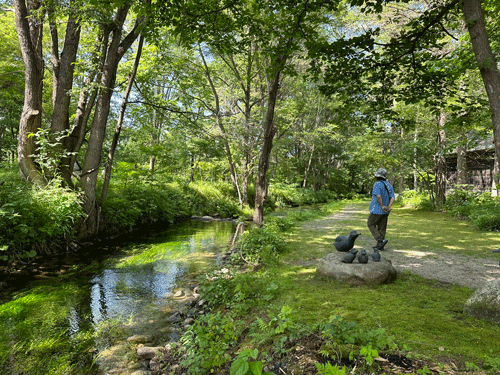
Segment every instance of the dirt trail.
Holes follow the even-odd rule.
[[[446,253],[442,255],[436,252],[428,251],[417,251],[398,248],[389,242],[385,250],[381,252],[382,256],[391,261],[394,267],[398,272],[407,270],[429,279],[435,279],[442,282],[456,284],[474,289],[482,287],[486,282],[491,281],[500,277],[499,257],[479,258],[470,256]],[[328,217],[303,224],[304,229],[311,228],[338,229],[339,222],[363,217],[365,222],[367,216],[366,207],[351,205],[345,207],[343,211]],[[373,239],[366,228],[367,236],[361,236],[356,241],[356,245],[369,250],[373,244]]]

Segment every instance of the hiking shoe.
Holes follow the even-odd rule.
[[[378,242],[376,247],[380,250],[383,250],[385,245],[389,242],[388,241],[387,239],[383,239],[382,241]]]

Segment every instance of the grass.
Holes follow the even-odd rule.
[[[409,209],[395,208],[389,218],[389,222],[386,236],[390,241],[388,246],[392,248],[427,253],[427,256],[433,256],[437,251],[441,254],[450,253],[484,258],[493,256],[491,251],[500,247],[500,233],[479,231],[465,221],[459,221],[447,213],[422,211]],[[288,238],[290,252],[284,257],[284,261],[304,260],[317,258],[323,256],[332,250],[332,244],[336,236],[348,234],[353,229],[363,234],[356,241],[356,245],[369,248],[374,245],[374,241],[366,225],[368,201],[354,204],[355,210],[347,220],[334,220],[328,217],[319,219],[312,225],[307,225],[303,228],[295,228]],[[307,252],[301,251],[300,248],[307,248]]]
[[[284,305],[290,306],[295,312],[297,321],[312,323],[326,320],[333,315],[340,315],[368,329],[384,327],[401,349],[405,347],[410,355],[439,361],[446,357],[465,363],[483,363],[500,355],[493,350],[498,346],[500,335],[500,325],[467,317],[462,313],[464,304],[474,290],[426,279],[408,272],[400,274],[395,283],[368,287],[350,287],[338,282],[323,280],[315,276],[316,260],[334,250],[332,243],[335,237],[355,229],[363,234],[355,244],[362,247],[371,246],[373,241],[366,225],[368,202],[354,203],[354,212],[342,220],[334,220],[330,217],[322,217],[295,227],[287,236],[288,252],[282,257],[280,266],[269,271],[275,284],[279,285],[280,295],[271,308],[278,310]],[[479,257],[488,257],[500,242],[500,234],[496,232],[480,232],[462,221],[458,221],[445,213],[420,211],[396,208],[390,216],[387,236],[390,240],[391,247],[433,254],[451,253]]]

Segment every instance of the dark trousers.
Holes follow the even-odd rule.
[[[384,214],[380,215],[376,214],[370,214],[367,220],[367,225],[372,235],[378,243],[382,241],[385,237],[387,226],[388,218],[389,214]]]

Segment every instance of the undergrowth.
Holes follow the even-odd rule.
[[[470,185],[456,185],[454,188],[449,190],[446,197],[446,204],[439,209],[444,209],[460,220],[467,220],[475,227],[480,230],[489,231],[496,231],[500,230],[500,197],[492,197],[490,192],[478,192],[473,190]],[[397,199],[403,207],[431,211],[435,210],[427,193],[418,193],[414,190],[406,190]]]
[[[53,254],[67,250],[64,245],[76,233],[76,225],[84,216],[78,194],[60,186],[60,181],[55,180],[43,188],[34,187],[13,174],[3,172],[1,178],[6,178],[4,183],[0,188],[0,260],[21,260],[33,257],[38,253]]]
[[[495,231],[500,230],[500,197],[492,197],[490,192],[481,193],[475,192],[467,186],[456,186],[447,197],[446,204],[446,208],[454,216],[460,219],[464,219],[470,221],[477,229],[488,231]]]

